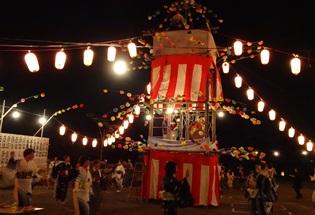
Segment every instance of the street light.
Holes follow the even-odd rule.
[[[12,118],[16,119],[20,118],[21,114],[19,111],[14,111],[11,116],[12,116]]]
[[[116,60],[113,66],[113,68],[114,72],[118,75],[122,75],[126,73],[128,69],[127,64],[125,61],[121,60]]]
[[[305,156],[309,153],[308,152],[304,150],[300,153]]]
[[[223,118],[225,115],[226,114],[222,111],[220,111],[217,113],[218,117]]]
[[[47,122],[47,118],[45,117],[40,117],[38,121],[38,123],[42,125],[42,126]]]
[[[274,151],[273,154],[275,157],[279,157],[279,155],[280,155],[278,151]]]

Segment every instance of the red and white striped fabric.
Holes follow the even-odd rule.
[[[144,180],[142,194],[145,199],[159,199],[159,192],[162,188],[162,182],[165,172],[164,168],[166,163],[169,161],[174,161],[177,165],[177,171],[176,176],[179,181],[184,178],[188,170],[189,174],[188,181],[189,182],[195,205],[202,205],[206,206],[210,205],[215,206],[219,206],[219,183],[218,160],[217,156],[207,156],[203,154],[191,153],[177,153],[164,151],[150,150],[146,164],[146,171],[144,176]]]
[[[180,98],[184,101],[206,101],[206,79],[208,74],[208,76],[211,81],[213,74],[209,72],[211,66],[215,67],[215,62],[209,57],[194,55],[172,55],[170,56],[162,56],[157,58],[152,62],[151,81],[152,90],[151,91],[151,98],[156,101],[158,98],[165,99],[175,99]],[[212,92],[210,86],[209,95],[210,99],[219,99],[223,98],[221,81],[218,71],[216,77],[216,95]]]

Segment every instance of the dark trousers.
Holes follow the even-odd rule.
[[[302,195],[300,189],[301,191],[301,188],[293,187],[296,193],[296,198],[302,198]]]
[[[67,193],[68,187],[68,178],[58,177],[56,181],[56,191],[55,196],[56,200],[65,201]]]
[[[21,207],[31,206],[32,198],[32,197],[31,193],[27,193],[24,191],[19,189],[18,192],[18,206]]]
[[[177,203],[174,201],[163,201],[163,203],[164,215],[177,215]]]

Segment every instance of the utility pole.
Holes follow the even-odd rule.
[[[3,100],[2,109],[1,114],[0,129],[0,134],[2,131],[3,122],[4,118],[5,104],[5,100]]]

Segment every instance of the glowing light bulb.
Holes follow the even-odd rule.
[[[76,141],[78,137],[78,136],[75,132],[71,135],[71,139],[72,143],[76,142]]]
[[[246,91],[246,92],[248,100],[253,100],[254,98],[254,90],[250,88]]]
[[[222,111],[220,111],[217,113],[218,117],[223,118],[225,115],[226,114]]]
[[[124,129],[127,129],[129,126],[129,121],[128,120],[124,120],[123,125]]]
[[[38,59],[37,58],[35,54],[30,51],[25,55],[25,57],[24,58],[29,71],[32,72],[38,72],[40,68],[39,67]]]
[[[265,49],[261,51],[260,56],[261,62],[263,65],[267,65],[269,63],[270,55],[270,51],[266,49]]]
[[[286,126],[286,122],[282,119],[279,123],[279,129],[280,131],[284,131]]]
[[[61,125],[59,129],[59,133],[61,136],[65,135],[66,129],[67,128],[63,125],[62,126]]]
[[[174,112],[174,108],[172,107],[167,107],[166,112],[168,114],[172,114]]]
[[[130,124],[131,122],[131,125],[134,121],[134,116],[131,112],[128,116],[128,120]]]
[[[137,48],[135,43],[131,42],[130,42],[127,47],[128,49],[129,54],[131,58],[133,58],[137,56]]]
[[[301,133],[298,137],[298,141],[299,145],[304,145],[305,143],[305,138]]]
[[[87,137],[85,137],[82,139],[82,143],[85,147],[87,145],[88,141]]]
[[[116,48],[114,46],[110,46],[107,51],[107,60],[110,62],[114,62],[116,58]]]
[[[290,63],[291,67],[291,71],[294,75],[298,75],[301,71],[301,60],[297,57],[295,57],[291,59]]]
[[[93,50],[90,49],[90,47],[86,47],[88,48],[84,51],[83,58],[83,62],[85,66],[91,66],[93,62],[94,54]]]
[[[151,91],[151,83],[149,83],[146,88],[147,91],[148,92],[146,93],[150,95]]]
[[[153,118],[152,117],[150,114],[147,114],[145,117],[146,120],[149,121]]]
[[[103,142],[104,147],[107,147],[108,145],[108,140],[106,138]]]
[[[44,117],[40,117],[38,121],[38,123],[42,125],[43,126],[47,121],[48,120]]]
[[[295,130],[292,126],[288,131],[288,134],[289,138],[293,138],[295,134]]]
[[[114,72],[118,75],[122,75],[126,73],[128,69],[126,62],[122,60],[118,60],[114,62],[113,68]]]
[[[243,43],[240,41],[238,40],[234,42],[233,46],[234,50],[234,54],[237,56],[238,56],[242,55],[243,51]]]
[[[97,139],[93,139],[92,143],[92,147],[95,148],[96,147],[98,142]]]
[[[12,114],[12,118],[16,119],[20,118],[21,114],[19,111],[14,111]]]
[[[55,68],[59,70],[62,70],[64,68],[67,56],[66,55],[63,49],[61,50],[60,51],[56,53],[55,60]]]
[[[257,108],[259,112],[263,112],[264,111],[265,103],[263,101],[259,101],[257,104]]]
[[[313,149],[313,145],[312,141],[309,140],[306,144],[307,151],[311,152]]]
[[[276,113],[273,109],[269,111],[269,118],[272,122],[273,121],[276,119]]]
[[[141,109],[139,105],[135,105],[134,108],[134,112],[136,115],[140,115],[140,113]]]
[[[125,130],[123,126],[120,126],[119,129],[119,134],[122,135],[124,134],[124,130]]]
[[[228,62],[224,62],[222,65],[222,69],[223,73],[228,74],[229,73],[230,65]]]
[[[238,75],[234,78],[235,86],[237,88],[241,88],[242,86],[242,77]]]

